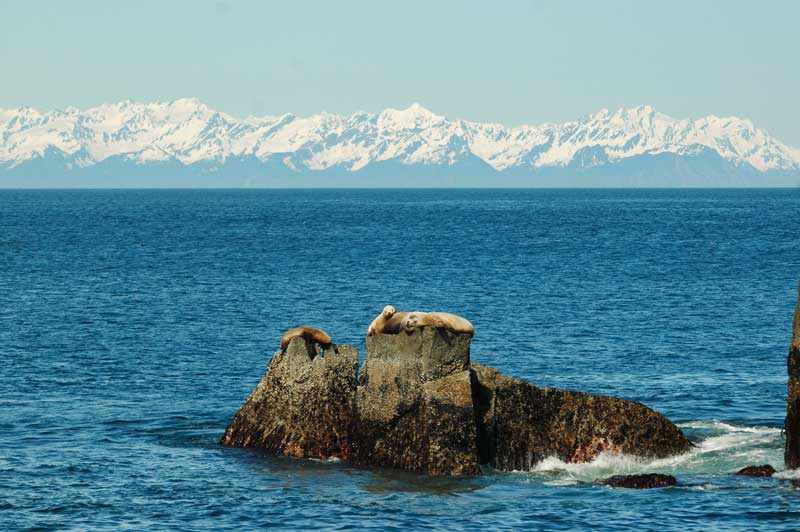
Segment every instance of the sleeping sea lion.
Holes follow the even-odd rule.
[[[453,314],[442,312],[411,312],[403,319],[401,325],[404,330],[409,331],[418,327],[428,326],[444,328],[454,333],[463,334],[474,335],[474,326],[467,319]]]
[[[280,348],[283,352],[287,348],[290,342],[293,338],[300,337],[304,338],[307,343],[318,344],[323,350],[327,350],[333,346],[331,338],[327,333],[319,329],[307,326],[300,326],[289,330],[283,335],[280,344]]]

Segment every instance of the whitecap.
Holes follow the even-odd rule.
[[[800,468],[796,468],[798,469],[793,469],[780,471],[775,473],[773,477],[784,479],[789,479],[793,480],[797,479],[800,480]]]
[[[693,421],[681,424],[681,428],[707,431],[708,435],[700,437],[693,449],[678,455],[657,459],[605,452],[598,455],[594,460],[584,463],[568,463],[556,457],[548,457],[532,466],[526,473],[548,477],[546,483],[561,482],[590,482],[600,478],[623,474],[660,473],[679,475],[701,474],[706,475],[728,475],[747,465],[768,463],[777,464],[782,462],[783,442],[780,429],[773,427],[741,426],[718,420],[705,421]],[[710,483],[706,489],[712,489]]]
[[[332,456],[331,457],[325,458],[310,458],[310,460],[315,462],[322,463],[339,463],[343,461],[340,457]]]
[[[694,486],[692,486],[693,489],[697,489],[703,491],[716,491],[720,489],[721,489],[720,486],[713,484],[709,483],[705,483],[705,484]]]

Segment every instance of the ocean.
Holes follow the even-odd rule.
[[[800,272],[800,189],[767,190],[127,190],[0,191],[0,531],[73,531],[412,530],[800,530],[800,473],[783,471],[786,360]],[[538,385],[608,394],[642,402],[678,422],[697,447],[684,455],[658,460],[603,455],[590,464],[567,464],[551,457],[530,471],[486,473],[474,479],[440,478],[397,471],[357,469],[341,463],[282,458],[217,445],[223,430],[263,374],[284,330],[303,323],[323,327],[339,344],[355,344],[363,360],[365,328],[386,303],[407,310],[441,310],[463,315],[475,324],[472,359]],[[640,491],[601,487],[591,482],[611,474],[661,472],[677,476],[680,487]],[[769,463],[781,470],[774,479],[731,476],[741,466]]]

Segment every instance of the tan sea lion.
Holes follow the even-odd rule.
[[[300,326],[289,330],[283,335],[280,344],[280,348],[282,351],[286,349],[293,338],[300,337],[304,338],[307,342],[311,342],[319,345],[322,349],[327,350],[333,345],[331,338],[327,333],[317,328],[306,326]]]
[[[372,322],[368,328],[367,332],[367,336],[372,336],[378,334],[398,334],[402,329],[402,320],[410,313],[406,312],[397,312],[395,308],[391,305],[387,305],[377,317]]]
[[[404,330],[409,331],[417,327],[430,326],[444,328],[458,334],[467,334],[470,336],[474,336],[474,326],[467,319],[453,314],[442,312],[410,312],[402,321],[401,325]]]

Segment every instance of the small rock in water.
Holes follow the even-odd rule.
[[[677,480],[673,475],[657,474],[652,474],[628,475],[615,475],[599,482],[601,484],[613,487],[636,489],[643,489],[667,487],[677,485]]]
[[[755,465],[745,467],[741,469],[734,474],[739,475],[757,477],[772,477],[776,471],[772,465],[766,464],[757,466]]]

